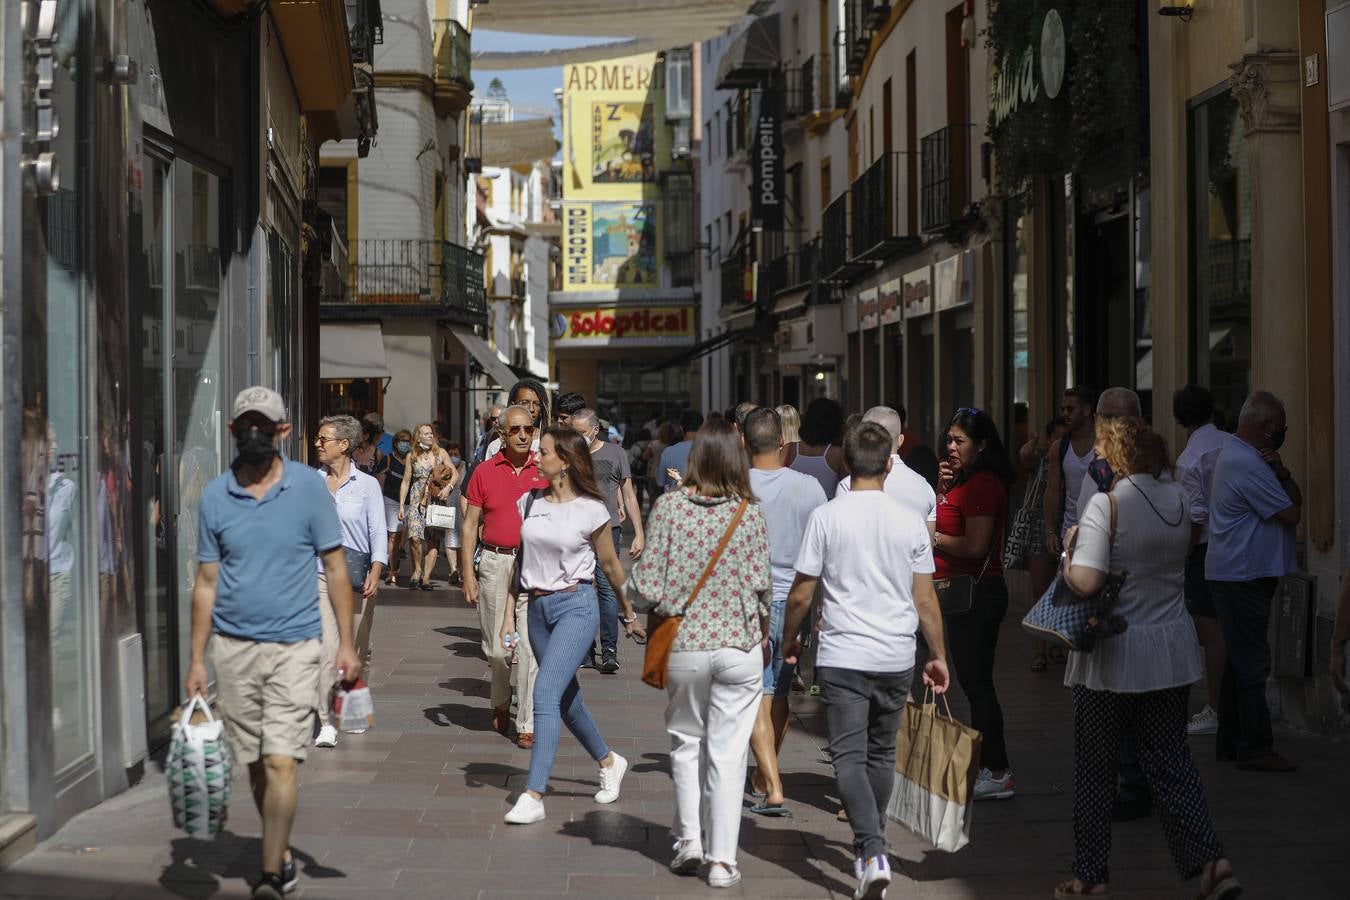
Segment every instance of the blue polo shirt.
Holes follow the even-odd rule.
[[[322,479],[315,478],[311,468],[286,459],[281,480],[259,501],[240,486],[232,468],[211,481],[205,489],[200,504],[198,562],[220,564],[213,617],[214,630],[229,637],[262,642],[292,643],[321,636],[315,556],[342,545],[342,535],[334,503]]]

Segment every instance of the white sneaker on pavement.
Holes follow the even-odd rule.
[[[602,804],[607,804],[616,801],[620,794],[621,783],[628,769],[628,761],[622,756],[615,752],[611,751],[614,758],[613,763],[608,767],[603,766],[599,767],[600,789],[594,796],[595,801]]]
[[[675,855],[669,866],[671,872],[678,875],[695,875],[705,859],[700,840],[688,840],[676,841],[673,848]]]
[[[522,792],[513,808],[505,814],[504,821],[509,824],[530,824],[542,821],[545,817],[545,808],[541,799],[537,799],[527,792]]]
[[[336,746],[338,733],[336,728],[330,724],[326,724],[321,727],[313,745],[318,748],[332,748]]]
[[[1205,735],[1217,733],[1218,723],[1218,713],[1207,703],[1203,708],[1190,719],[1187,728],[1188,735]]]
[[[1012,798],[1015,794],[1012,769],[1007,769],[1002,777],[995,778],[989,768],[981,768],[977,778],[974,790],[974,800],[1005,799]]]
[[[708,875],[708,886],[714,888],[729,888],[741,882],[741,872],[737,866],[719,863],[713,863],[710,867]]]
[[[861,868],[858,885],[853,895],[856,900],[880,900],[884,898],[891,879],[891,872],[886,855],[879,855],[867,859],[865,864]]]

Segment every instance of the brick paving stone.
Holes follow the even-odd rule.
[[[473,613],[455,590],[417,594],[394,588],[383,592],[374,643],[375,731],[342,737],[334,750],[313,750],[301,771],[301,801],[293,841],[301,865],[301,898],[392,896],[491,898],[555,896],[674,898],[707,896],[798,898],[848,896],[853,888],[851,834],[834,816],[840,806],[831,768],[820,759],[823,725],[818,700],[794,693],[795,724],[781,757],[791,818],[743,818],[740,852],[744,881],[729,891],[711,891],[701,881],[667,872],[673,804],[663,724],[664,696],[639,683],[640,650],[625,641],[619,675],[579,672],[588,705],[606,738],[633,765],[620,800],[604,807],[595,804],[596,766],[568,734],[563,737],[543,823],[508,827],[500,818],[524,783],[530,756],[490,730],[486,674]],[[1013,615],[1005,625],[998,676],[1019,797],[976,807],[972,845],[957,854],[939,853],[897,825],[887,830],[896,874],[892,897],[1042,899],[1069,870],[1072,854],[1072,735],[1069,694],[1060,683],[1063,671],[1027,672],[1027,648]],[[228,830],[212,843],[189,840],[172,827],[163,777],[153,764],[140,785],[77,817],[0,876],[0,897],[189,898],[245,897],[257,864],[259,821],[242,779],[236,783]],[[1192,742],[1219,833],[1252,897],[1344,898],[1344,835],[1350,832],[1350,810],[1330,799],[1350,795],[1350,744],[1281,730],[1279,749],[1303,765],[1296,775],[1251,775],[1212,760],[1212,737]],[[1113,893],[1125,897],[1180,897],[1195,889],[1178,883],[1156,818],[1117,825],[1113,834]],[[967,714],[959,689],[951,699],[958,717]]]

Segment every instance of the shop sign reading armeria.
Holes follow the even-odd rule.
[[[1039,80],[1037,76],[1037,60],[1032,45],[1028,44],[1019,55],[1002,59],[996,69],[991,70],[990,98],[996,124],[1000,123],[1024,104],[1034,103],[1042,93],[1051,100],[1058,97],[1063,88],[1067,64],[1067,45],[1063,21],[1057,10],[1051,9],[1046,14],[1042,22],[1039,46]]]
[[[692,344],[694,339],[693,308],[687,306],[619,307],[598,306],[558,310],[554,315],[551,330],[558,346],[663,346]]]
[[[763,228],[772,231],[781,231],[784,226],[783,201],[783,153],[781,127],[782,96],[778,90],[768,90],[762,94],[755,136],[754,153],[755,184],[753,188],[752,216]]]

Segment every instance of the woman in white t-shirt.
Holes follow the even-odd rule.
[[[615,588],[623,609],[623,621],[628,635],[646,636],[621,588],[626,578],[612,541],[609,513],[597,486],[587,441],[568,428],[551,428],[540,438],[538,467],[550,487],[524,494],[518,504],[523,523],[517,565],[520,591],[529,594],[527,629],[532,652],[539,666],[534,688],[534,741],[526,787],[504,819],[509,824],[530,824],[546,817],[542,800],[555,757],[563,722],[598,764],[601,789],[594,795],[598,803],[614,803],[629,763],[608,747],[582,701],[576,671],[590,651],[599,620],[599,606],[593,582],[598,564]],[[508,604],[498,639],[510,650],[517,639],[514,604]]]
[[[1057,886],[1055,897],[1097,896],[1109,893],[1108,861],[1120,742],[1125,734],[1133,735],[1181,878],[1201,877],[1199,896],[1211,900],[1235,897],[1241,890],[1214,830],[1203,787],[1186,740],[1188,687],[1201,678],[1200,653],[1194,627],[1184,603],[1184,567],[1190,544],[1189,500],[1180,482],[1160,479],[1168,460],[1165,441],[1138,417],[1098,419],[1096,451],[1116,475],[1111,492],[1094,495],[1082,511],[1075,535],[1066,535],[1067,557],[1065,580],[1081,596],[1094,596],[1102,589],[1110,572],[1126,573],[1115,610],[1129,624],[1125,632],[1099,641],[1092,653],[1071,652],[1065,682],[1072,689],[1075,723],[1075,879]]]

